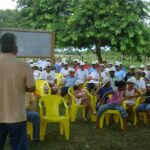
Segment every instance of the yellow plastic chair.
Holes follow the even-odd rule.
[[[73,87],[70,87],[68,91],[71,101],[70,116],[71,122],[74,122],[76,119],[78,109],[82,109],[83,111],[82,117],[85,118],[85,109],[84,105],[78,105],[75,101],[75,99]],[[86,90],[87,93],[90,98],[92,107],[93,107],[93,111],[95,108],[95,101],[94,96],[93,96]],[[96,121],[96,117],[94,115],[90,114],[92,123],[94,121]]]
[[[133,111],[134,123],[134,127],[136,125],[137,121],[136,111],[136,107],[139,105],[140,101],[140,97],[139,96],[136,100],[135,105],[133,107]],[[123,106],[126,111],[127,111],[127,106],[126,99],[123,103]]]
[[[117,110],[108,110],[106,111],[102,114],[100,118],[100,122],[99,127],[102,128],[103,128],[104,120],[105,118],[106,124],[107,125],[109,125],[110,116],[113,115],[113,120],[114,118],[115,123],[119,123],[120,121],[120,126],[122,130],[123,128],[123,122],[120,112]],[[109,96],[108,94],[109,100],[112,96],[112,95],[111,93]]]
[[[37,80],[35,81],[36,89],[36,93],[35,91],[37,97],[38,96],[42,96],[47,95],[51,95],[51,90],[49,84],[48,85],[47,81],[43,80]],[[47,93],[45,93],[44,88],[45,90],[45,86],[47,89]]]
[[[32,122],[27,121],[27,135],[31,138],[29,139],[33,140],[33,126]]]
[[[99,123],[100,128],[103,128],[104,118],[106,119],[106,125],[109,125],[109,119],[111,115],[115,115],[113,116],[116,124],[117,123],[120,121],[120,126],[122,130],[123,128],[123,121],[119,111],[117,110],[108,110],[104,112],[100,118],[100,125]]]
[[[59,87],[61,87],[62,83],[63,74],[61,73],[56,73],[57,85]]]
[[[138,99],[137,97],[136,104],[134,107],[134,115],[135,113],[134,118],[134,126],[136,126],[137,122],[136,108],[137,108],[141,101],[141,100],[140,96]],[[146,124],[148,120],[147,121],[147,116],[145,112],[140,112],[140,115],[139,113],[140,117],[143,117],[144,123],[145,124]]]
[[[75,101],[75,99],[73,87],[70,87],[68,91],[68,93],[70,97],[71,102],[70,115],[71,122],[74,122],[76,120],[77,110],[82,108],[83,109],[83,113],[82,117],[85,118],[85,110],[84,105],[77,105]]]
[[[46,128],[48,122],[56,122],[60,123],[60,133],[62,136],[64,132],[65,134],[66,140],[69,140],[69,113],[68,106],[67,106],[65,101],[64,98],[58,95],[49,95],[47,96],[42,96],[40,99],[39,105],[40,109],[41,126],[41,141],[43,141],[45,136]],[[62,102],[63,103],[65,107],[65,115],[63,116],[59,114],[59,106]],[[43,106],[44,105],[45,110],[45,114],[44,111]]]

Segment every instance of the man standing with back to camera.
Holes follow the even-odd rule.
[[[29,149],[28,144],[26,133],[26,121],[25,100],[25,92],[34,92],[35,90],[35,85],[33,76],[32,71],[30,67],[26,62],[18,60],[16,57],[17,52],[16,37],[14,34],[10,33],[6,33],[1,37],[0,42],[1,47],[0,64],[0,71],[1,69],[0,76],[0,150],[3,150],[7,136],[9,136],[11,147],[14,150],[27,150]]]

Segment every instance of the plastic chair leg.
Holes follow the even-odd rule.
[[[44,141],[45,135],[47,124],[47,122],[43,120],[41,122],[41,128],[40,133],[41,131],[40,136],[40,140],[43,141]]]

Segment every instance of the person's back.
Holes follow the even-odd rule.
[[[0,103],[0,111],[1,109],[0,118],[0,149],[3,150],[7,136],[9,135],[11,147],[16,150],[28,150],[28,143],[26,137],[26,117],[25,96],[25,92],[33,92],[35,91],[35,87],[33,74],[32,70],[29,65],[25,62],[21,61],[16,58],[17,51],[16,38],[14,34],[10,33],[6,33],[1,37],[0,42],[1,46],[0,65],[0,71],[1,69],[0,78],[0,96],[1,94]]]
[[[30,74],[31,70],[29,66],[26,63],[19,60],[15,58],[15,55],[8,53],[0,55],[0,71],[1,69],[0,78],[0,96],[1,94],[0,107],[1,112],[0,115],[0,122],[5,122],[9,123],[23,121],[26,119],[26,114],[24,109],[23,109],[25,106],[24,102],[25,102],[24,96],[26,84],[30,84],[29,85],[32,83],[26,83],[26,75],[29,74]],[[18,109],[17,113],[14,112]]]

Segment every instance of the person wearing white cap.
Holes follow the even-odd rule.
[[[144,79],[143,79],[141,75],[142,75],[141,72],[142,74],[141,70],[137,70],[135,76],[135,78],[136,82],[135,87],[140,90],[140,91],[144,93],[146,89],[146,83]]]
[[[125,77],[125,81],[126,81],[130,78],[135,76],[135,68],[137,68],[133,65],[131,65],[130,68],[129,73],[128,71]]]
[[[80,63],[78,59],[74,59],[73,62],[74,64],[73,65],[76,72],[80,67],[79,68],[79,63]]]
[[[108,76],[108,74],[105,69],[105,65],[104,64],[100,64],[99,68],[100,66],[100,75],[102,79],[107,76]]]
[[[120,80],[124,80],[124,79],[126,75],[125,71],[121,70],[120,64],[121,63],[117,62],[115,64],[116,71],[115,72],[116,77]]]
[[[93,60],[92,65],[88,71],[89,74],[93,73],[91,72],[96,72],[96,70],[97,66],[95,60],[94,62]]]
[[[41,75],[41,71],[39,71],[38,64],[36,63],[34,63],[33,72],[34,79],[36,80],[40,79]]]
[[[60,73],[60,71],[62,67],[62,65],[61,58],[58,58],[54,65],[55,68],[58,73]]]
[[[102,78],[100,74],[100,68],[98,65],[95,72],[94,70],[91,74],[90,73],[88,79],[89,81],[87,85],[87,89],[91,92],[91,90],[96,90],[98,87],[100,83],[100,81]]]
[[[60,71],[60,73],[62,73],[64,77],[70,76],[69,75],[69,71],[70,67],[68,66],[68,62],[63,62],[63,66]]]
[[[96,112],[93,112],[92,106],[91,106],[89,97],[85,89],[83,87],[82,89],[82,84],[85,83],[81,80],[76,80],[74,88],[75,95],[74,93],[76,103],[78,104],[76,105],[82,105],[80,104],[84,105],[85,109],[85,121],[87,121],[88,112],[91,111],[91,113],[96,114]]]
[[[147,124],[150,124],[150,84],[147,84],[146,87],[146,92],[143,96],[142,94],[142,100],[141,104],[138,105],[136,109],[137,121],[137,125],[139,125],[140,112],[145,112],[147,117],[147,121],[148,119]]]
[[[120,80],[115,76],[115,68],[113,67],[111,68],[109,68],[109,78],[111,82],[111,86],[114,87],[115,86],[115,82]]]
[[[83,81],[83,82],[87,80],[88,76],[89,76],[88,71],[89,70],[85,69],[84,68],[85,63],[84,62],[80,62],[80,68],[76,71],[75,75],[77,78],[78,79]]]
[[[56,75],[55,71],[52,71],[51,68],[51,63],[47,62],[46,66],[45,64],[45,69],[46,70],[42,71],[40,80],[41,79],[42,80],[46,80],[49,84],[49,85],[51,88],[51,92],[52,94],[56,94],[58,90],[57,85],[56,87],[57,78],[56,80]]]
[[[133,115],[131,115],[133,112],[133,108],[135,105],[137,97],[139,97],[141,94],[139,90],[135,88],[136,81],[135,78],[129,78],[127,81],[127,87],[123,94],[123,95],[126,100],[125,103],[126,101],[127,107],[128,116],[129,118]]]
[[[68,90],[71,86],[74,86],[77,79],[74,75],[75,75],[75,69],[74,68],[70,68],[69,71],[69,76],[65,77],[63,81],[64,81],[64,85],[65,83],[64,87],[61,88],[61,96],[63,96],[63,97],[67,94]]]

